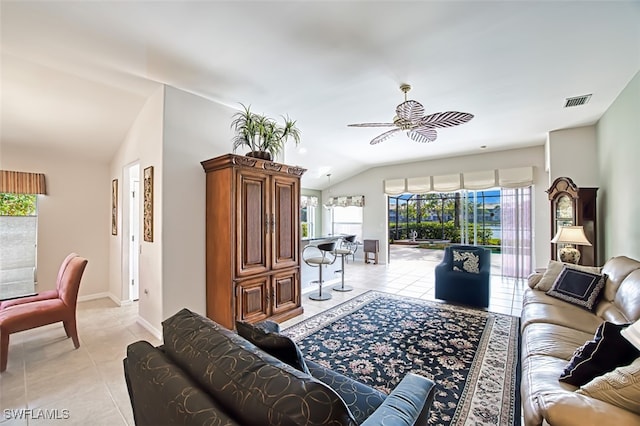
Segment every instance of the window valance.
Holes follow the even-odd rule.
[[[45,175],[40,173],[33,173],[13,171],[0,170],[0,192],[3,193],[28,194],[46,194],[46,186]]]
[[[312,207],[317,207],[318,205],[318,197],[314,196],[307,196],[303,195],[302,197],[301,195],[301,202],[300,206],[301,208]]]
[[[364,195],[356,195],[354,196],[344,196],[330,197],[327,203],[325,203],[325,206],[330,207],[352,207],[350,206],[363,207],[364,205]]]
[[[491,170],[459,173],[444,175],[419,177],[390,179],[384,180],[384,192],[388,195],[398,195],[404,193],[451,192],[463,189],[472,190],[479,190],[488,189],[496,187],[513,188],[525,187],[533,184],[533,166]]]

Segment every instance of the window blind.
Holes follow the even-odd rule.
[[[520,188],[529,186],[533,184],[533,166],[468,172],[434,176],[415,177],[399,179],[388,179],[384,181],[384,192],[388,195],[399,195],[403,193],[410,193],[417,194],[431,192],[451,192],[463,189],[472,190],[481,190],[498,187],[505,188]]]

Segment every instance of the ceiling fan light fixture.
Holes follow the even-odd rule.
[[[389,138],[399,131],[407,131],[407,136],[414,141],[423,143],[434,141],[437,137],[436,128],[453,127],[467,122],[474,118],[473,114],[454,111],[439,112],[425,116],[425,111],[422,104],[414,100],[407,100],[407,93],[412,87],[408,84],[404,83],[399,87],[405,96],[405,101],[400,104],[396,107],[396,114],[393,119],[393,123],[365,123],[349,124],[348,127],[391,127],[393,128],[377,136],[371,140],[370,144],[377,144]]]

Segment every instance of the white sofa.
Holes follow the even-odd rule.
[[[614,395],[615,405],[604,400],[608,399],[599,393],[597,399],[575,386],[559,381],[559,377],[571,359],[575,350],[593,338],[597,328],[604,320],[617,324],[631,323],[640,319],[640,261],[621,256],[610,259],[600,270],[607,275],[605,287],[593,313],[583,308],[547,295],[544,290],[554,278],[551,269],[561,270],[564,265],[559,262],[551,262],[547,271],[532,274],[529,278],[529,288],[525,290],[521,320],[522,346],[521,352],[522,370],[521,393],[525,426],[548,424],[555,426],[577,426],[640,425],[640,392],[631,396],[637,403],[636,409],[622,408]],[[632,392],[640,389],[640,375],[636,372],[632,378],[635,382]],[[639,371],[640,358],[632,364]]]

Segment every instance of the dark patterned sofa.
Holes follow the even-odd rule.
[[[124,371],[136,425],[190,424],[200,425],[426,425],[435,385],[431,380],[409,373],[389,395],[307,360],[278,359],[237,334],[202,316],[184,309],[163,322],[164,345],[156,348],[144,340],[128,345],[124,366]],[[281,356],[282,352],[273,351],[273,338],[268,338],[265,346],[270,353]],[[272,329],[256,329],[258,334],[273,336]],[[265,339],[257,338],[256,343],[265,345]]]

